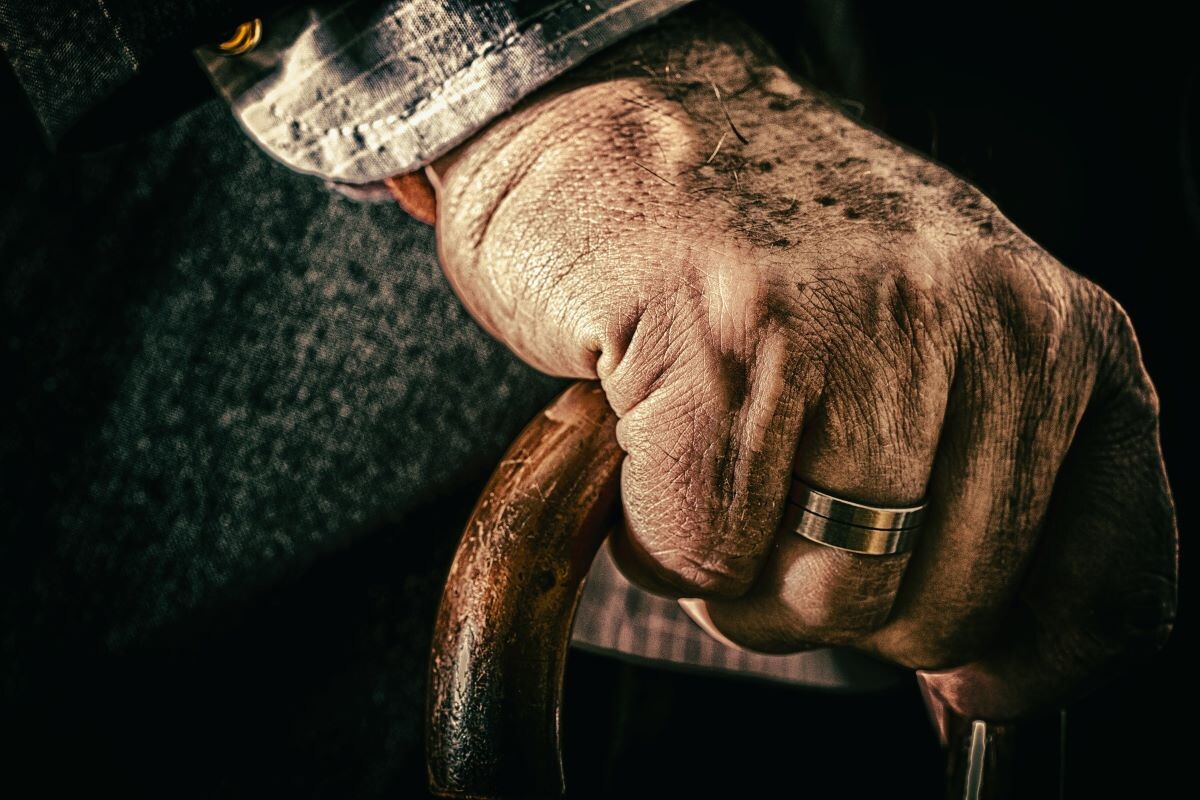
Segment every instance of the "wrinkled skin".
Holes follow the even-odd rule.
[[[620,420],[624,525],[611,542],[619,564],[632,580],[657,593],[705,599],[689,609],[712,632],[747,648],[780,653],[826,644],[848,645],[927,673],[928,686],[960,713],[1002,720],[1081,692],[1134,656],[1155,650],[1170,630],[1175,605],[1176,531],[1158,440],[1157,401],[1127,316],[1103,290],[1067,269],[1012,225],[987,198],[946,170],[858,125],[794,79],[738,23],[702,6],[635,40],[571,86],[560,86],[504,118],[434,168],[441,261],[455,288],[477,319],[531,365],[557,375],[599,379]],[[818,545],[779,528],[792,474],[837,496],[882,506],[929,501],[929,513],[914,553],[872,558]]]

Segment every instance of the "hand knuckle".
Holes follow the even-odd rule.
[[[993,257],[1001,261],[1004,280],[997,286],[996,297],[1000,312],[1019,355],[1028,361],[1050,368],[1061,349],[1071,310],[1071,299],[1067,283],[1063,277],[1065,270],[1044,252],[1015,253],[1003,250],[995,253]]]
[[[1103,389],[1117,390],[1125,407],[1136,416],[1146,420],[1157,420],[1160,409],[1158,394],[1143,364],[1137,335],[1129,315],[1117,300],[1098,285],[1087,284],[1087,314],[1090,332],[1098,360],[1098,385]]]

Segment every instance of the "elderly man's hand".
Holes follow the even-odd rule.
[[[822,644],[848,644],[894,662],[929,670],[932,688],[961,713],[1002,719],[1069,695],[1163,641],[1174,616],[1176,565],[1175,522],[1158,444],[1157,401],[1126,314],[1102,289],[1066,269],[1013,226],[987,198],[952,174],[849,120],[786,74],[748,33],[702,9],[644,37],[612,59],[625,73],[561,88],[501,120],[437,168],[440,252],[449,279],[478,320],[530,364],[555,375],[599,378],[620,422],[624,526],[612,548],[629,577],[656,592],[705,599],[713,627],[751,649],[783,653]],[[862,556],[809,541],[780,527],[792,476],[839,497],[886,507],[928,500],[929,511],[912,555]]]

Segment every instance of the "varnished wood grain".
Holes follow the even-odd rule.
[[[583,580],[604,537],[605,520],[615,501],[621,453],[614,437],[615,418],[597,384],[580,382],[563,394],[524,430],[502,460],[472,514],[448,576],[436,624],[429,682],[427,742],[431,792],[446,797],[511,797],[558,796],[564,790],[559,741],[559,709],[563,668],[575,609]]]

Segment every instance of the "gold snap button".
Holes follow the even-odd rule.
[[[262,19],[256,18],[251,21],[240,24],[230,35],[226,40],[216,45],[217,49],[222,55],[233,56],[248,53],[258,45],[262,36]]]

